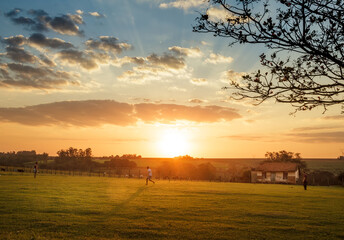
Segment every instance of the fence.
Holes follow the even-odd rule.
[[[134,178],[144,178],[142,169],[136,169],[136,171],[131,169],[125,168],[120,168],[122,169],[109,170],[101,171],[103,170],[95,171],[89,171],[67,170],[45,169],[39,169],[38,172],[39,175],[56,175],[77,176],[82,176],[105,177],[114,177],[121,178],[119,177]],[[0,174],[13,175],[20,175],[33,174],[33,168],[22,167],[4,166],[0,166],[1,170]]]

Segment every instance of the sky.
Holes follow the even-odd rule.
[[[0,135],[0,152],[27,150],[35,150],[39,153],[46,152],[54,156],[58,150],[72,147],[85,149],[91,147],[95,156],[138,154],[144,157],[173,157],[187,154],[194,157],[237,158],[262,158],[266,152],[285,150],[300,153],[303,158],[334,158],[344,154],[344,126],[340,106],[331,107],[324,113],[322,108],[291,114],[294,110],[291,106],[268,101],[256,107],[247,101],[235,101],[230,98],[230,91],[222,90],[232,79],[236,79],[259,68],[259,54],[270,52],[262,46],[238,45],[229,47],[229,39],[215,37],[211,34],[192,33],[192,27],[198,14],[208,8],[206,0],[92,0],[78,1],[71,0],[29,1],[0,1]],[[215,14],[220,14],[216,9],[210,9]]]

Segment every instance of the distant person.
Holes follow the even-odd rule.
[[[308,185],[307,179],[307,175],[304,171],[303,180],[304,190],[307,190],[307,183]]]
[[[147,167],[148,175],[146,179],[146,185],[148,185],[148,180],[154,183],[155,185],[155,182],[151,179],[152,177],[152,171],[149,167],[148,165]]]
[[[34,166],[33,173],[34,171],[34,177],[35,179],[38,171],[38,162],[36,162]]]

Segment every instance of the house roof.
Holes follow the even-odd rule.
[[[298,164],[290,162],[265,162],[261,164],[256,168],[254,170],[258,171],[275,172],[283,171],[284,172],[292,171],[296,171],[298,167]]]

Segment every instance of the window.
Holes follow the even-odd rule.
[[[283,172],[283,179],[287,179],[288,175],[288,172]]]
[[[266,172],[263,172],[262,175],[263,175],[263,179],[267,178],[266,177]]]

